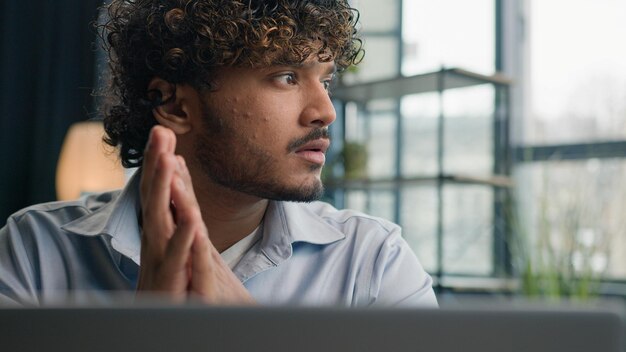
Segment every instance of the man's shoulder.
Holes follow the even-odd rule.
[[[50,222],[59,224],[63,224],[93,212],[101,208],[110,202],[118,196],[120,191],[113,191],[86,195],[78,199],[69,201],[56,201],[41,203],[29,206],[18,211],[11,215],[8,220],[17,223],[24,222],[29,220]]]

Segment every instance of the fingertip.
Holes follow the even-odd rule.
[[[172,141],[175,145],[176,136],[172,130],[164,126],[157,124],[152,127],[150,131],[148,142],[149,146],[156,140],[162,140],[164,139],[166,143],[165,143],[168,147],[172,146]]]
[[[159,149],[159,145],[162,145],[162,132],[160,131],[163,127],[159,125],[156,125],[151,128],[145,148],[146,153],[147,152],[153,152],[158,150]]]
[[[167,129],[167,128],[159,124],[155,124],[151,129],[151,133],[162,133],[159,131],[163,131]]]
[[[176,136],[174,132],[169,128],[162,126],[164,137],[167,139],[168,152],[174,153],[176,148]]]

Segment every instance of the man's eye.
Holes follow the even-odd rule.
[[[279,83],[284,83],[289,85],[293,85],[297,83],[297,81],[295,75],[292,73],[287,73],[276,76],[277,81],[281,82]]]
[[[331,94],[331,89],[333,85],[334,81],[334,76],[331,78],[327,79],[323,81],[322,82],[324,88],[329,95]]]

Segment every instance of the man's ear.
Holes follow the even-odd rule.
[[[153,105],[153,115],[160,125],[170,128],[175,134],[180,135],[187,133],[191,128],[191,123],[185,108],[181,105],[185,103],[185,99],[182,99],[176,85],[158,77],[154,77],[150,82],[148,86],[147,93],[149,99]]]

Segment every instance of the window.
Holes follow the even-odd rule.
[[[626,196],[626,47],[620,44],[626,36],[626,3],[614,0],[556,0],[552,1],[456,0],[410,0],[386,2],[361,0],[354,4],[362,13],[366,55],[362,67],[348,75],[337,93],[337,105],[340,112],[336,135],[365,146],[369,154],[365,179],[341,181],[341,168],[336,168],[329,192],[337,205],[357,208],[402,224],[405,237],[429,272],[442,279],[449,276],[506,276],[519,271],[515,240],[508,237],[513,226],[524,231],[535,246],[543,233],[569,252],[573,267],[595,270],[600,277],[619,280],[626,279],[626,272],[619,253],[626,251],[624,213]],[[514,85],[509,89],[508,74]],[[341,141],[333,148],[341,148]]]
[[[594,276],[609,279],[626,279],[622,254],[626,249],[624,241],[626,224],[622,219],[626,208],[626,74],[626,46],[621,44],[626,36],[626,2],[610,0],[587,1],[583,0],[560,0],[546,1],[530,0],[527,12],[528,53],[526,65],[527,79],[522,104],[525,111],[524,122],[516,132],[521,143],[516,152],[518,162],[515,175],[519,188],[516,195],[526,232],[536,251],[541,251],[541,237],[549,238],[558,256],[571,255],[573,267],[591,271]]]
[[[545,1],[531,0],[528,18],[529,48],[529,86],[526,104],[529,108],[527,132],[524,137],[525,143],[538,144],[574,143],[626,139],[626,47],[623,43],[626,36],[626,2],[613,0],[557,0]]]
[[[336,169],[333,178],[327,182],[329,197],[337,206],[353,208],[397,222],[403,227],[403,235],[414,250],[427,270],[439,278],[445,275],[492,275],[496,270],[494,214],[496,194],[502,186],[491,181],[502,170],[496,170],[497,161],[503,157],[504,138],[496,128],[498,121],[506,121],[506,99],[499,99],[507,94],[508,81],[492,75],[495,70],[495,11],[493,0],[466,1],[458,0],[431,1],[417,0],[391,1],[361,0],[353,3],[361,13],[365,58],[357,70],[344,76],[343,83],[333,94],[340,112],[338,122],[332,127],[345,143],[357,143],[367,150],[368,157],[364,176],[346,180],[340,169]],[[338,155],[342,143],[335,141],[332,154]]]

